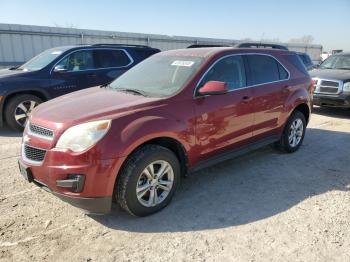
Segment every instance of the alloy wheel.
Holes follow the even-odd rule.
[[[31,112],[38,104],[36,101],[27,100],[20,103],[16,108],[14,113],[14,117],[16,121],[20,126],[24,127],[25,124],[28,117],[30,116]]]
[[[166,161],[162,160],[158,160],[148,165],[142,172],[139,177],[136,188],[136,192],[137,198],[140,204],[146,207],[152,207],[156,206],[165,200],[169,194],[173,186],[174,182],[174,172],[172,166]]]
[[[304,128],[303,122],[301,119],[297,118],[292,123],[289,130],[288,140],[291,147],[295,147],[299,145],[300,141],[302,140]]]

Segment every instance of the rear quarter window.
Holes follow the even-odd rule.
[[[141,60],[145,59],[154,54],[158,52],[158,51],[151,49],[135,49],[134,51],[140,59]]]
[[[282,80],[288,79],[289,75],[289,74],[283,66],[279,63],[277,63],[278,65],[279,75],[279,79]]]
[[[289,63],[292,64],[295,69],[301,73],[308,76],[308,73],[306,68],[304,64],[298,55],[294,54],[290,54],[285,56]]]

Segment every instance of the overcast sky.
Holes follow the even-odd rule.
[[[221,38],[236,39],[250,38],[254,40],[269,39],[278,39],[283,42],[309,35],[314,37],[313,43],[323,45],[325,50],[338,49],[350,50],[350,0],[274,0],[253,1],[249,0],[242,1],[206,0],[174,0],[170,1],[144,0],[137,0],[120,1],[116,0],[84,1],[80,0],[72,1],[64,0],[56,1],[38,0],[12,1],[0,0],[0,23],[8,23],[82,28],[143,33]]]

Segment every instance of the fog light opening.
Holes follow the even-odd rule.
[[[69,189],[71,192],[78,193],[83,191],[85,179],[85,175],[79,174],[68,174],[68,179],[61,180],[57,180],[56,183],[57,186]]]

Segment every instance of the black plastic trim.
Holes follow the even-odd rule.
[[[277,136],[272,136],[261,140],[261,141],[253,143],[250,144],[227,152],[202,161],[193,167],[189,170],[189,173],[192,173],[202,169],[219,163],[224,161],[238,157],[255,150],[273,143],[279,140],[281,138],[280,137],[276,135]]]
[[[350,108],[350,95],[348,96],[340,95],[332,97],[333,96],[325,96],[314,94],[313,99],[313,104],[315,105],[324,106],[335,107],[346,108]]]
[[[68,203],[74,206],[84,210],[92,214],[106,214],[110,212],[111,210],[112,201],[112,197],[105,197],[91,198],[77,197],[69,196],[59,193],[52,191],[52,193],[63,201]]]

